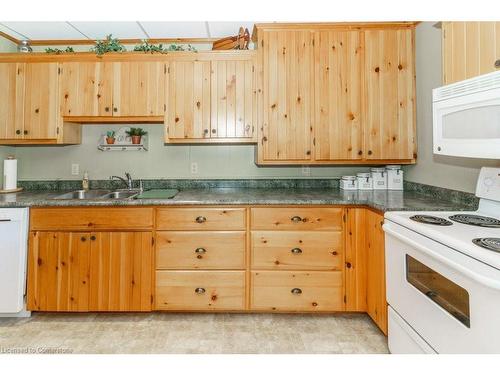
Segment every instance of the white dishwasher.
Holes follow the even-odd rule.
[[[27,262],[28,219],[28,208],[0,208],[0,316],[29,316],[25,309],[26,270]]]

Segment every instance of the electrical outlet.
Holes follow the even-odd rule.
[[[198,163],[196,162],[191,162],[191,174],[198,174]]]
[[[303,165],[302,168],[302,175],[305,176],[310,176],[311,174],[311,170],[309,166]]]
[[[79,175],[79,164],[71,164],[71,174],[74,175]]]

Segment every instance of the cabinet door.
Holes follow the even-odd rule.
[[[357,31],[323,31],[315,34],[315,45],[314,49],[315,57],[315,111],[314,152],[315,160],[354,160],[363,158],[362,139],[361,99],[363,90],[362,81],[363,58],[362,53],[362,34]]]
[[[386,297],[385,274],[385,248],[384,233],[382,227],[384,216],[367,210],[366,217],[367,256],[367,311],[370,316],[382,331],[387,335],[387,306]]]
[[[169,139],[195,139],[210,138],[210,61],[171,61],[168,68],[167,87],[167,104],[165,116],[166,136]]]
[[[59,118],[58,63],[27,63],[25,67],[24,110],[24,126],[23,131],[24,139],[56,139],[60,118]]]
[[[365,157],[369,160],[410,160],[415,158],[415,98],[414,53],[414,29],[387,29],[385,30],[365,30],[365,49],[366,110],[364,135],[365,141]]]
[[[28,261],[28,273],[27,304],[28,310],[41,311],[88,311],[89,272],[90,244],[89,233],[55,232],[32,232],[30,236],[30,245]]]
[[[262,76],[262,112],[259,127],[260,131],[258,143],[258,163],[297,163],[311,161],[312,106],[313,94],[313,62],[312,33],[308,31],[263,31],[260,49]]]
[[[142,62],[120,62],[114,63],[113,96],[113,116],[163,116],[165,105],[165,91],[164,87],[165,83],[166,67],[165,62]]]
[[[152,245],[152,232],[99,232],[90,234],[91,243],[90,258],[90,294],[89,311],[150,311],[152,303],[152,276],[153,268]]]
[[[212,61],[211,66],[211,138],[251,138],[253,133],[253,107],[254,99],[253,76],[253,61]]]
[[[89,62],[68,62],[61,64],[62,73],[61,82],[61,110],[63,116],[112,116],[113,72],[113,63]]]
[[[2,98],[0,101],[0,139],[11,139],[22,138],[22,134],[24,118],[23,104],[24,96],[24,72],[26,64],[18,63],[0,63],[0,97]]]
[[[443,68],[443,83],[448,84],[495,71],[500,69],[500,22],[442,22]]]

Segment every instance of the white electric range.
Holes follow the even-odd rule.
[[[475,195],[480,198],[479,209],[473,212],[387,212],[383,228],[385,232],[387,302],[389,306],[389,319],[388,340],[391,353],[500,353],[500,168],[481,168]]]

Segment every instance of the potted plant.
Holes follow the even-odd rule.
[[[141,128],[137,128],[131,127],[130,129],[126,131],[126,134],[131,137],[132,141],[132,144],[140,144],[142,136],[146,135],[147,133],[146,131]]]
[[[114,144],[115,142],[115,131],[107,131],[106,136],[106,140],[107,144]]]

